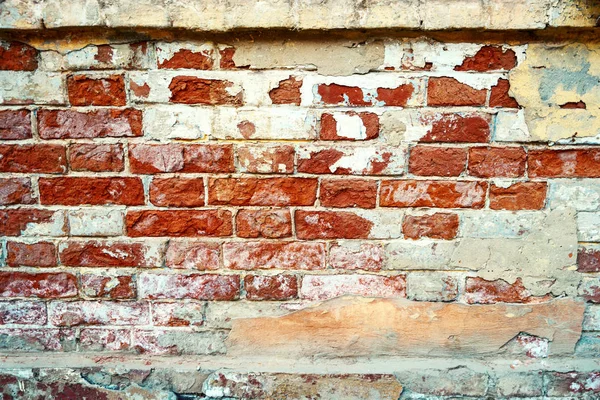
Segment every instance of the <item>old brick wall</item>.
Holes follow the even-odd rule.
[[[237,399],[350,398],[363,399],[598,398],[600,392],[600,60],[597,24],[599,2],[461,0],[349,1],[38,1],[7,0],[0,3],[0,363],[0,393],[7,399]]]

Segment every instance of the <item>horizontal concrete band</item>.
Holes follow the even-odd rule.
[[[544,371],[567,372],[571,371],[586,372],[597,371],[600,367],[600,358],[592,358],[554,357],[542,359],[530,359],[500,358],[496,356],[489,358],[427,358],[405,357],[351,358],[334,358],[296,359],[265,357],[191,356],[160,356],[95,353],[90,352],[77,354],[44,353],[43,355],[34,353],[26,354],[0,353],[0,371],[5,370],[41,368],[54,368],[61,366],[72,368],[85,368],[94,367],[115,368],[124,366],[131,369],[150,369],[173,368],[179,370],[203,370],[210,371],[222,369],[241,372],[265,373],[324,374],[386,374],[407,371],[438,369],[442,370],[463,367],[480,372],[494,371],[499,372],[524,372]]]
[[[470,29],[509,30],[525,29],[538,30],[550,27],[597,27],[600,14],[600,2],[585,0],[562,1],[548,0],[371,0],[364,1],[346,0],[232,0],[228,1],[216,0],[42,0],[34,2],[29,0],[6,0],[0,3],[0,29],[21,30],[82,27],[141,28],[179,28],[216,32],[243,29],[282,29],[305,30],[362,29],[405,29],[428,30]]]

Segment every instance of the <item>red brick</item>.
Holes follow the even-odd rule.
[[[225,301],[238,299],[240,290],[240,275],[193,274],[189,275],[173,275],[143,274],[140,278],[139,285],[142,298],[155,299],[182,299],[186,298],[200,300],[223,300]]]
[[[320,97],[320,102],[324,104],[337,105],[360,106],[370,106],[380,102],[388,106],[406,106],[414,91],[414,86],[411,84],[402,84],[395,88],[379,88],[377,91],[377,99],[370,99],[366,100],[362,89],[358,87],[352,87],[335,84],[319,84],[317,90]]]
[[[337,148],[322,148],[310,152],[308,158],[298,158],[298,172],[317,174],[358,175],[391,175],[401,173],[399,163],[399,158],[394,157],[396,153],[402,154],[402,150],[387,148],[381,148],[371,153],[372,155],[367,159],[358,159],[353,156],[351,152],[345,152]],[[361,152],[360,148],[356,147],[353,151]],[[350,165],[346,162],[349,159],[354,162]],[[338,164],[339,159],[343,161]]]
[[[512,285],[503,280],[488,281],[484,279],[476,277],[473,278],[469,277],[466,282],[465,293],[466,301],[471,304],[491,304],[500,302],[513,303],[527,303],[539,300],[538,298],[532,297],[528,290],[524,287],[519,277]]]
[[[363,112],[357,113],[353,111],[343,113],[349,116],[355,116],[359,117],[365,130],[365,137],[360,139],[344,136],[344,132],[338,132],[337,120],[334,114],[327,113],[323,113],[321,117],[320,134],[320,140],[370,140],[378,137],[380,128],[378,115],[370,112]]]
[[[334,243],[330,246],[328,262],[329,267],[334,269],[355,270],[380,271],[383,265],[384,255],[384,249],[377,244],[359,242],[347,242],[343,244]]]
[[[239,270],[274,269],[287,270],[317,270],[326,268],[325,261],[326,249],[324,243],[291,242],[282,241],[278,242],[230,242],[223,245],[224,268]]]
[[[304,299],[317,300],[322,300],[347,295],[370,297],[397,298],[404,298],[406,295],[406,279],[404,275],[390,276],[390,277],[374,275],[329,275],[323,276],[311,275],[307,275],[303,277],[301,286],[300,297]]]
[[[0,110],[0,139],[5,140],[18,140],[27,139],[32,137],[32,131],[31,112],[28,110]]]
[[[246,292],[246,298],[249,300],[287,300],[297,298],[298,294],[298,282],[296,276],[286,275],[265,276],[247,275],[244,279],[244,285]]]
[[[216,243],[189,241],[182,242],[170,240],[168,245],[166,255],[166,266],[170,268],[179,269],[215,270],[219,269],[220,261],[220,246]]]
[[[547,184],[544,182],[520,182],[505,188],[492,184],[490,188],[490,201],[489,208],[496,210],[538,210],[544,208],[547,191]]]
[[[94,301],[75,301],[71,302],[56,302],[52,303],[48,310],[49,321],[52,325],[57,326],[100,325],[144,325],[150,323],[149,308],[148,303],[128,302]]]
[[[212,179],[209,180],[208,204],[215,205],[260,206],[274,206],[311,205],[315,203],[318,182],[317,179],[307,178],[268,178],[264,179],[248,178],[228,178]]]
[[[351,239],[368,238],[374,223],[351,212],[311,211],[296,210],[295,215],[295,225],[298,239]]]
[[[237,94],[229,94],[231,93],[227,90],[235,85],[233,83],[225,80],[215,80],[207,79],[191,76],[176,76],[171,81],[169,88],[171,92],[170,100],[172,103],[195,104],[222,105],[232,105],[239,106],[243,104],[243,92],[241,88]]]
[[[142,136],[142,111],[135,109],[99,109],[93,111],[85,112],[70,110],[40,110],[37,115],[38,119],[38,128],[39,134],[42,139],[65,139],[70,138],[75,139],[113,137],[135,137]]]
[[[209,50],[197,52],[187,49],[181,49],[176,52],[173,55],[170,59],[166,59],[158,63],[158,69],[185,69],[208,70],[212,69],[214,62],[213,51]]]
[[[474,56],[466,58],[460,66],[456,66],[453,70],[460,71],[474,71],[481,72],[497,70],[509,70],[515,67],[517,60],[515,52],[511,49],[503,50],[503,48],[499,46],[491,46],[487,45],[480,48],[478,52]]]
[[[477,90],[466,84],[460,82],[454,78],[444,77],[429,77],[427,93],[428,97],[427,102],[428,106],[482,106],[486,104],[487,90],[485,89]]]
[[[79,347],[81,351],[124,351],[130,349],[130,340],[131,332],[127,329],[88,329],[86,328],[81,330],[79,337]]]
[[[527,155],[524,149],[520,147],[477,147],[469,149],[468,171],[470,175],[484,178],[495,177],[521,177],[525,172]]]
[[[54,205],[80,205],[84,204],[95,205],[105,205],[109,204],[126,205],[140,205],[144,204],[144,194],[142,182],[140,178],[128,177],[65,177],[61,178],[40,178],[39,182],[40,200],[41,204]]]
[[[219,50],[220,60],[220,68],[223,69],[235,69],[236,67],[234,60],[233,62],[233,57],[235,52],[235,48],[231,47],[226,47]]]
[[[27,297],[52,298],[73,297],[77,295],[77,280],[76,276],[66,273],[44,273],[8,272],[0,272],[0,297]]]
[[[230,236],[232,233],[232,216],[230,211],[221,210],[177,211],[162,211],[147,210],[143,211],[128,211],[126,218],[127,231],[127,235],[132,237],[151,236],[149,237],[172,236],[182,237],[205,236]]]
[[[597,278],[592,278],[590,279],[584,279],[579,286],[578,291],[579,289],[579,294],[586,302],[595,303],[600,303],[600,280]]]
[[[405,84],[399,86],[395,88],[377,88],[377,100],[387,106],[398,106],[405,107],[408,101],[411,97],[414,91],[414,86],[410,84]]]
[[[167,326],[176,327],[191,326],[198,327],[203,325],[204,313],[204,305],[200,304],[187,302],[185,303],[160,303],[154,302],[152,308],[152,317],[154,326]]]
[[[292,228],[290,211],[286,209],[261,209],[257,210],[251,209],[242,209],[237,212],[236,219],[237,236],[247,238],[279,238],[290,237],[292,234]]]
[[[531,150],[528,155],[528,173],[530,177],[586,177],[595,178],[600,177],[600,149],[589,149],[566,150]]]
[[[157,145],[135,144],[129,146],[130,169],[132,173],[143,174],[152,174],[166,172],[195,173],[220,173],[232,172],[235,170],[234,166],[233,145],[217,145],[173,144]]]
[[[0,205],[28,204],[32,204],[36,202],[31,186],[31,182],[29,178],[0,178]]]
[[[277,87],[269,91],[269,96],[273,104],[289,104],[300,105],[301,99],[301,94],[300,90],[302,86],[302,79],[291,75],[288,79],[283,80],[279,82],[278,87]]]
[[[577,263],[579,272],[585,272],[583,273],[592,272],[600,272],[600,249],[582,247],[579,249],[578,254]]]
[[[464,115],[460,114],[442,114],[437,116],[431,121],[432,127],[425,136],[420,139],[421,142],[440,142],[449,143],[453,142],[464,143],[484,143],[489,142],[490,136],[490,116],[486,115],[468,114]],[[424,122],[430,122],[425,117]]]
[[[0,304],[0,325],[15,324],[23,324],[27,325],[32,324],[41,325],[45,325],[47,320],[46,310],[46,306],[43,302],[23,301],[2,301]]]
[[[202,178],[193,178],[189,179],[183,178],[154,178],[150,187],[150,200],[155,206],[172,207],[198,207],[205,205],[204,196],[204,183]]]
[[[426,207],[449,208],[481,208],[484,206],[487,187],[487,183],[483,182],[461,181],[456,182],[444,181],[391,180],[382,182],[380,191],[380,206],[387,207]]]
[[[34,48],[26,44],[18,42],[10,42],[6,48],[5,45],[0,45],[0,70],[21,71],[35,71],[38,67],[38,51]]]
[[[72,106],[122,106],[126,105],[126,94],[125,90],[124,79],[122,75],[113,75],[106,77],[98,77],[83,75],[72,75],[67,78],[67,85],[69,101]]]
[[[415,146],[410,150],[409,165],[409,172],[415,175],[424,176],[442,176],[447,177],[460,175],[464,172],[467,160],[467,151],[463,148],[435,147],[422,146]]]
[[[8,209],[0,210],[0,235],[9,236],[19,236],[32,225],[52,224],[55,225],[58,223],[58,219],[62,218],[63,222],[59,233],[66,234],[66,228],[62,212],[42,209],[18,208],[20,209]]]
[[[160,264],[160,260],[156,259],[155,250],[149,245],[139,242],[130,242],[100,241],[93,240],[89,241],[71,241],[61,244],[59,252],[61,264],[73,267],[104,267],[108,268],[117,267],[156,267]]]
[[[509,95],[510,84],[507,79],[499,79],[497,84],[491,88],[490,101],[490,107],[518,108],[519,106],[517,102],[514,98]]]
[[[123,171],[124,167],[123,152],[123,148],[121,144],[72,144],[69,148],[69,164],[72,171],[80,171],[103,172],[105,171],[114,172]]]
[[[579,102],[568,102],[561,105],[560,106],[561,109],[587,109],[587,107],[586,103],[582,101],[577,101]]]
[[[50,242],[39,242],[30,244],[18,242],[7,242],[7,255],[6,262],[8,266],[16,267],[18,266],[41,267],[52,267],[57,266],[56,246]]]
[[[269,174],[273,173],[290,174],[294,172],[294,156],[295,152],[293,146],[286,145],[273,147],[266,147],[262,146],[243,146],[237,148],[237,154],[240,167],[240,172],[244,172],[262,174]]]
[[[324,180],[321,182],[320,195],[320,204],[325,207],[350,207],[373,208],[376,206],[377,191],[377,181],[344,178],[340,180]]]
[[[117,300],[126,299],[135,299],[137,295],[136,285],[133,277],[129,275],[111,276],[84,274],[81,277],[81,294],[87,297]]]
[[[403,221],[403,231],[405,238],[414,239],[419,239],[425,237],[435,239],[443,239],[447,240],[454,239],[458,233],[459,223],[459,218],[457,214],[439,213],[430,214],[428,215],[414,216],[406,215]]]
[[[0,145],[0,172],[33,173],[64,173],[66,170],[66,150],[64,146],[59,145],[41,144],[35,145]]]

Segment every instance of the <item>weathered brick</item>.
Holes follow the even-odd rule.
[[[391,180],[382,182],[380,192],[380,206],[387,207],[427,207],[450,208],[481,208],[484,206],[487,187],[487,183],[483,182],[460,181],[456,182],[442,181]]]
[[[195,173],[207,173],[234,172],[233,147],[230,145],[184,145],[178,144],[158,145],[136,144],[129,146],[129,150],[130,168],[131,172],[139,174],[152,174],[166,172]]]
[[[66,172],[66,162],[67,160],[65,147],[60,145],[40,144],[34,145],[0,145],[0,172],[31,173],[62,173]]]
[[[0,235],[9,236],[62,236],[66,234],[66,222],[64,213],[61,211],[56,211],[41,209],[20,208],[16,209],[8,209],[0,210]]]
[[[294,270],[316,270],[325,268],[325,261],[326,249],[324,243],[284,242],[231,242],[223,244],[223,251],[224,267],[230,269],[238,270],[271,269]]]
[[[383,239],[397,238],[401,237],[401,228],[402,212],[387,210],[355,210],[351,212],[347,211],[316,211],[296,210],[295,215],[295,222],[297,237],[301,239],[356,239],[360,238]]]
[[[81,294],[86,297],[112,300],[135,299],[137,294],[135,280],[135,276],[125,275],[112,276],[95,274],[81,274]]]
[[[295,76],[290,76],[289,78],[284,80],[280,81],[277,87],[269,91],[269,96],[273,104],[287,104],[300,105],[301,101],[301,95],[302,79]],[[222,62],[223,64],[223,57]]]
[[[594,277],[591,278],[584,278],[580,284],[578,290],[580,296],[588,302],[593,303],[600,303],[600,279]]]
[[[171,236],[175,237],[208,236],[229,236],[233,233],[231,212],[226,210],[164,211],[147,210],[143,211],[128,211],[126,217],[127,235],[132,237],[149,236]]]
[[[467,153],[466,149],[460,148],[438,147],[420,146],[415,146],[410,150],[409,165],[409,172],[415,175],[426,176],[442,176],[446,177],[453,176],[459,176],[464,172],[467,161]]]
[[[224,46],[219,48],[220,62],[220,69],[235,69],[236,67],[233,57],[235,53],[235,47]]]
[[[377,195],[377,182],[369,180],[351,179],[345,179],[336,180],[323,180],[321,183],[319,200],[321,205],[327,207],[350,207],[375,208]]]
[[[560,150],[531,150],[528,154],[528,173],[530,177],[585,177],[596,178],[600,177],[600,150],[594,149]]]
[[[305,146],[297,149],[297,157],[298,155],[297,168],[298,172],[316,174],[361,175],[403,175],[405,166],[405,148],[400,148],[374,147],[337,147]]]
[[[268,178],[264,179],[246,178],[223,178],[215,179],[211,178],[209,181],[208,204],[215,205],[260,206],[282,206],[305,205],[313,205],[316,199],[316,195],[318,182],[317,179],[307,178]]]
[[[170,326],[174,327],[191,326],[198,327],[204,324],[204,304],[187,302],[185,303],[162,303],[154,302],[152,305],[152,315],[153,325],[158,326]]]
[[[600,272],[600,249],[590,246],[581,247],[578,252],[577,264],[578,266],[578,271],[583,272]]]
[[[91,240],[89,241],[70,241],[62,242],[59,246],[59,257],[62,265],[75,267],[158,267],[162,265],[162,247],[160,244],[151,242],[132,242]]]
[[[466,282],[465,293],[466,301],[471,304],[491,304],[500,302],[515,303],[527,303],[535,299],[523,285],[520,277],[512,284],[502,280],[488,281],[481,278],[473,278],[469,277]]]
[[[14,272],[0,272],[0,297],[25,297],[54,298],[73,297],[77,295],[77,277],[68,273],[40,273]]]
[[[72,50],[65,54],[53,51],[45,51],[41,53],[41,65],[44,69],[54,71],[104,70],[121,70],[119,69],[131,70],[148,69],[151,65],[149,56],[151,52],[150,47],[147,42],[135,42],[135,43],[88,45],[82,49]]]
[[[481,72],[499,70],[509,70],[515,67],[516,65],[517,58],[514,50],[510,49],[505,50],[499,46],[493,46],[487,45],[482,47],[474,56],[466,58],[460,66],[456,66],[453,70],[460,71],[472,71]]]
[[[21,324],[28,325],[32,324],[39,325],[45,325],[47,320],[46,307],[45,303],[41,302],[19,301],[0,301],[0,325],[15,324]]]
[[[150,199],[151,203],[157,206],[168,207],[197,207],[205,205],[204,194],[204,183],[202,178],[154,178],[150,186]]]
[[[427,92],[428,96],[427,103],[430,106],[482,106],[486,104],[487,90],[484,89],[478,90],[466,84],[461,82],[454,78],[444,77],[429,77]]]
[[[317,300],[322,300],[347,295],[353,295],[369,297],[376,297],[393,298],[406,296],[406,280],[404,275],[389,276],[365,275],[329,275],[325,276],[307,275],[302,278],[302,282],[300,292],[300,297],[304,299]]]
[[[72,236],[119,236],[123,234],[124,230],[124,214],[122,209],[100,208],[95,209],[86,207],[71,211],[68,211],[67,216],[70,234]]]
[[[49,305],[48,313],[49,321],[55,326],[102,325],[142,325],[150,323],[149,307],[147,303],[137,302],[88,301],[74,301],[72,302],[54,302]]]
[[[79,337],[79,349],[85,351],[127,351],[130,347],[130,330],[126,329],[91,329],[85,328],[81,330]]]
[[[5,140],[17,140],[28,139],[32,137],[32,129],[31,114],[29,110],[0,110],[0,139]]]
[[[212,45],[208,44],[199,44],[180,42],[172,42],[170,43],[162,42],[156,44],[156,52],[158,60],[158,69],[185,69],[208,70],[212,69],[215,62],[214,49]]]
[[[406,276],[407,298],[417,301],[451,301],[455,300],[458,294],[458,281],[454,276],[441,272],[411,272]]]
[[[140,110],[134,109],[102,109],[86,112],[71,110],[48,110],[44,109],[37,112],[39,136],[43,139],[65,139],[70,138],[74,139],[112,137],[136,137],[142,135],[142,114]]]
[[[72,75],[67,78],[67,85],[69,101],[72,106],[124,106],[126,103],[126,93],[123,75],[112,75],[105,77],[97,77],[85,75]]]
[[[261,146],[245,146],[237,148],[237,155],[240,168],[240,172],[244,172],[262,174],[290,174],[294,172],[294,158],[295,152],[293,146],[286,145],[273,147]]]
[[[236,218],[237,237],[254,238],[279,238],[290,237],[292,234],[292,228],[290,211],[283,209],[243,209],[238,211]]]
[[[509,95],[510,84],[508,80],[504,79],[499,79],[496,85],[492,86],[491,91],[489,103],[490,107],[518,108],[519,106],[517,102],[514,98]]]
[[[329,250],[328,263],[329,267],[335,269],[356,270],[379,271],[382,267],[385,255],[382,247],[378,244],[350,241],[343,241],[341,242],[333,242]]]
[[[14,351],[26,352],[37,351],[74,351],[76,348],[75,330],[70,329],[40,328],[28,329],[0,329],[0,336],[4,337],[0,345],[0,349]]]
[[[80,205],[84,204],[93,205],[106,205],[110,204],[125,205],[141,205],[145,202],[142,182],[140,178],[128,177],[62,177],[60,178],[40,178],[39,182],[40,200],[41,204],[52,205]]]
[[[244,279],[244,285],[246,292],[246,298],[250,300],[287,300],[297,298],[298,294],[298,281],[296,276],[288,275],[261,276],[253,275],[247,275]]]
[[[370,112],[362,112],[358,113],[351,111],[346,112],[323,113],[321,117],[320,130],[320,140],[351,140],[355,141],[362,140],[370,140],[379,137],[379,118],[377,114]]]
[[[207,331],[173,330],[136,330],[133,331],[133,346],[139,353],[159,355],[179,355],[183,354],[200,355],[207,355],[224,353],[226,349],[224,343],[226,335],[223,331]]]
[[[167,248],[166,257],[166,266],[170,268],[181,269],[215,270],[219,269],[220,261],[220,246],[214,243],[191,241],[178,241],[170,240]]]
[[[143,112],[143,130],[145,138],[149,140],[167,141],[176,139],[187,140],[204,139],[212,134],[212,127],[214,110],[212,108],[200,107],[193,107],[185,105],[158,105],[154,106],[146,107]]]
[[[520,147],[477,147],[469,149],[468,171],[470,175],[481,177],[519,177],[524,174],[526,161],[527,156],[524,149]]]
[[[67,100],[65,94],[66,93],[64,76],[60,73],[42,72],[0,71],[0,103],[10,105],[41,104],[61,105],[66,104]]]
[[[72,144],[69,148],[69,163],[71,170],[76,171],[105,172],[118,172],[123,171],[124,167],[123,152],[123,146],[120,144],[106,144],[102,145],[96,144]]]
[[[239,275],[224,275],[206,274],[176,275],[156,274],[142,273],[139,279],[139,289],[141,298],[156,299],[178,299],[215,300],[234,300],[239,297],[240,285],[240,279]]]
[[[506,187],[499,186],[492,184],[489,193],[490,200],[489,207],[495,210],[538,210],[543,208],[546,200],[547,186],[546,182],[519,182]]]
[[[546,375],[546,392],[547,396],[560,397],[571,397],[575,396],[583,398],[586,394],[594,396],[600,392],[600,372],[551,372]]]
[[[36,202],[32,188],[30,178],[0,178],[0,205],[28,204],[32,204]]]
[[[16,42],[12,42],[8,43],[4,42],[0,46],[0,70],[21,71],[35,71],[38,67],[38,51],[34,48],[24,43]]]
[[[400,84],[394,88],[377,88],[375,94],[371,93],[373,89],[365,89],[354,86],[347,86],[333,83],[331,84],[321,84],[317,86],[317,91],[318,97],[316,100],[317,104],[352,106],[369,106],[376,105],[399,106],[406,107],[416,89],[412,83],[406,83]]]
[[[459,218],[457,214],[439,213],[415,216],[407,215],[403,221],[403,231],[405,238],[418,239],[425,237],[436,239],[445,239],[447,240],[455,238],[458,232],[459,224]]]
[[[239,89],[235,94],[230,93],[235,89],[235,85],[231,82],[224,80],[214,80],[201,78],[193,76],[175,76],[169,85],[169,89],[171,93],[170,101],[173,103],[192,104],[223,105],[234,105],[239,106],[243,104],[243,90]]]
[[[57,266],[56,246],[51,242],[39,242],[28,244],[30,243],[14,242],[12,241],[7,243],[7,248],[6,265],[14,267],[22,266],[39,267],[52,267]]]
[[[465,143],[484,143],[489,142],[490,136],[490,116],[481,114],[437,114],[432,117],[427,117],[423,118],[424,122],[431,124],[431,129],[419,140],[422,142],[443,142],[448,143],[452,142]]]

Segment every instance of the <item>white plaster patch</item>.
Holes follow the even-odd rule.
[[[165,141],[176,139],[190,140],[203,139],[211,135],[212,129],[213,114],[214,112],[212,108],[183,105],[162,106],[150,107],[145,109],[143,114],[144,128],[144,135],[150,139]]]
[[[332,115],[336,122],[336,132],[338,136],[350,139],[359,140],[364,140],[366,137],[366,128],[363,122],[361,117],[358,115],[351,115],[347,113],[337,112]]]
[[[69,211],[67,216],[70,229],[70,234],[74,236],[118,236],[123,234],[124,230],[124,215],[123,210],[99,209],[90,209],[86,208],[72,211]]]

